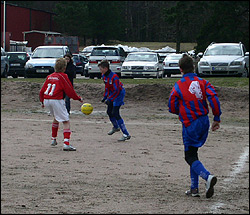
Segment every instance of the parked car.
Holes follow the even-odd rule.
[[[199,76],[222,76],[220,75],[229,76],[236,76],[249,77],[249,52],[247,52],[245,46],[241,43],[211,43],[207,48],[204,53],[199,53],[198,56],[202,58],[200,60],[198,63],[198,68],[197,72]]]
[[[163,66],[164,72],[163,76],[167,75],[167,77],[171,77],[172,74],[181,74],[180,69],[178,64],[180,59],[181,58],[183,54],[173,53],[174,54],[170,54],[167,56],[166,57],[163,62]]]
[[[9,52],[8,51],[7,56],[9,60],[9,70],[8,75],[13,77],[14,78],[18,78],[16,77],[20,76],[24,77],[25,75],[25,69],[24,67],[26,63],[29,59],[30,58],[28,54],[25,52]]]
[[[159,56],[159,54],[152,52],[132,52],[131,54],[130,52],[122,65],[121,77],[125,78],[128,77],[133,77],[131,78],[140,77],[145,77],[162,78],[163,74],[163,70],[162,61]]]
[[[35,49],[30,58],[31,59],[27,61],[25,65],[25,77],[29,78],[30,77],[45,77],[54,72],[54,68],[56,59],[63,57],[66,54],[71,54],[70,50],[69,50],[68,46],[40,46]]]
[[[74,54],[73,53],[72,58],[76,66],[76,74],[81,74],[82,77],[84,75],[84,71],[85,65],[88,61],[87,57],[83,56],[85,55],[78,54]]]
[[[98,63],[104,59],[107,59],[110,63],[110,69],[114,72],[121,76],[121,67],[127,55],[123,48],[118,46],[105,46],[101,45],[103,46],[98,46],[94,47],[89,57],[89,65],[88,69],[89,77],[92,78],[96,77],[101,78],[101,73],[98,67]]]
[[[6,53],[4,49],[1,47],[1,77],[6,78],[7,78],[9,69],[9,61]]]

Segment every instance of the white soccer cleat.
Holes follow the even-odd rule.
[[[74,146],[64,144],[63,149],[63,151],[76,151],[76,148],[72,147]]]
[[[213,175],[209,175],[206,183],[206,198],[211,198],[213,196],[214,192],[214,185],[216,184],[217,180],[217,178]]]
[[[119,139],[117,140],[120,141],[125,141],[130,139],[132,137],[129,135],[122,134],[124,135]]]

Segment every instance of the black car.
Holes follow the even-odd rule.
[[[84,74],[84,68],[86,63],[88,63],[88,58],[86,56],[79,54],[74,54],[71,56],[73,56],[72,58],[76,66],[76,74],[81,74],[82,77]]]
[[[12,78],[17,78],[19,76],[25,76],[25,69],[24,67],[26,63],[29,59],[29,55],[25,52],[9,52],[8,51],[7,56],[9,60],[9,70],[8,75],[14,77]]]

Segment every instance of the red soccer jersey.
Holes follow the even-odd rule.
[[[76,93],[69,79],[68,78],[67,74],[63,73],[57,73],[55,72],[48,76],[47,76],[46,80],[43,85],[42,89],[40,91],[40,101],[43,102],[45,98],[46,99],[53,99],[60,100],[64,98],[64,93],[69,97],[75,100],[80,100],[81,98]]]

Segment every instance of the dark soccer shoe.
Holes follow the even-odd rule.
[[[198,188],[194,188],[194,189],[187,190],[185,193],[187,196],[198,197],[200,197]]]
[[[115,128],[113,127],[111,131],[108,132],[108,135],[111,135],[115,133],[116,132],[120,131],[120,128]]]

